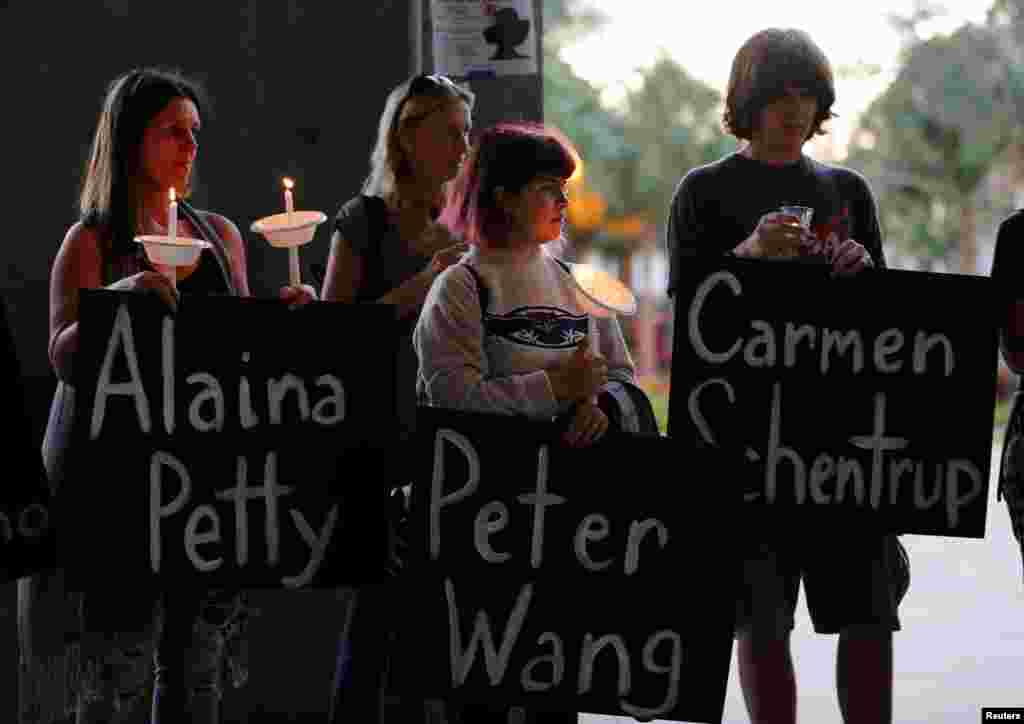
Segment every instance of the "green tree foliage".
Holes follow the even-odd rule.
[[[735,140],[725,134],[721,125],[722,97],[716,90],[689,75],[686,70],[664,54],[653,66],[643,71],[640,87],[628,92],[625,104],[625,141],[634,152],[617,165],[619,182],[618,192],[634,213],[639,213],[652,223],[662,223],[673,193],[682,175],[696,166],[712,161],[736,148]]]
[[[610,109],[601,100],[601,90],[578,76],[560,56],[561,49],[601,29],[607,20],[588,3],[570,0],[544,0],[544,120],[559,127],[573,140],[585,160],[586,185],[606,198],[608,218],[639,216],[654,227],[663,224],[670,198],[681,176],[696,165],[712,161],[736,147],[734,141],[723,133],[721,125],[721,96],[716,90],[694,78],[667,56],[662,56],[652,67],[638,69],[639,83],[628,91],[622,105]],[[618,255],[627,251],[623,239],[599,232],[592,241]]]
[[[967,272],[976,272],[976,230],[979,187],[1015,140],[1018,111],[1023,98],[1012,64],[1008,62],[1004,37],[992,27],[966,24],[949,36],[939,35],[923,41],[911,32],[900,70],[891,85],[867,110],[854,137],[848,162],[880,183],[879,196],[887,238],[924,260],[927,268],[943,262]]]
[[[631,153],[625,142],[623,121],[602,104],[600,91],[575,73],[560,55],[562,48],[579,41],[602,27],[608,21],[597,12],[567,0],[544,0],[544,51],[543,72],[545,121],[561,129],[576,145],[586,165],[587,184],[607,199],[615,199],[616,181],[613,177],[609,162],[620,161]]]

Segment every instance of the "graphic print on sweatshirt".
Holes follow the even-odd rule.
[[[573,314],[557,307],[545,306],[525,306],[516,308],[505,314],[484,313],[484,327],[486,336],[496,336],[517,344],[533,347],[549,349],[573,348],[588,334],[588,318],[586,314]]]

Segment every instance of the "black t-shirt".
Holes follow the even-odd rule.
[[[866,180],[855,171],[818,162],[805,156],[790,164],[770,164],[748,158],[737,152],[710,164],[694,168],[683,177],[674,194],[668,218],[666,239],[670,260],[669,296],[673,294],[681,259],[700,254],[720,254],[730,251],[751,234],[761,217],[787,203],[813,207],[812,230],[822,238],[835,229],[841,240],[852,238],[865,246],[876,268],[886,267],[876,205]]]
[[[1024,209],[1016,211],[1001,222],[997,232],[993,261],[990,276],[995,282],[1000,301],[1007,304],[1024,299],[1024,285],[1020,281],[1020,276],[1024,269]]]
[[[430,261],[430,257],[411,251],[399,234],[398,226],[391,221],[384,201],[379,198],[360,195],[346,202],[336,216],[334,227],[344,241],[361,260],[363,269],[360,287],[356,294],[356,303],[374,302],[422,270]],[[416,402],[415,388],[418,363],[411,336],[419,314],[413,314],[398,323],[400,336],[396,364],[396,400],[400,436],[409,437],[415,428]]]
[[[1006,346],[1020,347],[1019,337],[1013,340],[1006,336],[1006,326],[1011,305],[1015,302],[1024,301],[1024,286],[1019,279],[1024,267],[1024,213],[1023,209],[1016,211],[1001,222],[998,228],[990,276],[995,283],[997,297],[999,305],[1000,341],[1004,348],[1004,357],[1009,363],[1009,358],[1005,356]],[[1018,382],[1018,390],[1024,383],[1024,379]]]

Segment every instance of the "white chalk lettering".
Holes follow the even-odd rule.
[[[782,421],[781,416],[781,383],[777,382],[773,385],[773,390],[769,434],[769,443],[765,471],[765,499],[770,503],[775,501],[777,492],[778,466],[781,461],[786,460],[792,465],[794,472],[794,488],[797,502],[802,504],[806,496],[806,466],[800,455],[791,448],[781,446],[780,442]]]
[[[503,563],[511,558],[511,553],[495,551],[489,541],[491,535],[505,528],[509,521],[509,512],[507,506],[500,501],[491,501],[479,510],[474,522],[474,541],[478,554],[486,561],[490,563]]]
[[[817,333],[817,329],[810,325],[802,325],[798,327],[792,323],[787,322],[785,328],[785,354],[784,365],[788,368],[795,366],[797,359],[797,346],[801,340],[805,340],[810,350],[814,349]]]
[[[792,487],[796,504],[806,503],[809,494],[812,503],[819,505],[840,504],[851,498],[859,505],[867,505],[877,511],[884,505],[897,507],[902,499],[912,500],[915,510],[928,510],[944,500],[946,521],[951,529],[959,526],[963,510],[975,502],[983,489],[984,475],[973,461],[959,458],[933,464],[935,472],[931,481],[925,481],[925,469],[930,463],[905,457],[889,459],[886,453],[908,449],[910,440],[887,433],[887,399],[884,392],[876,392],[873,397],[872,432],[868,435],[858,435],[847,438],[850,446],[871,453],[871,463],[868,472],[860,459],[820,453],[814,459],[809,469],[799,451],[782,444],[782,399],[781,382],[773,385],[767,453],[765,457],[764,498],[770,504],[778,497],[780,464],[789,463],[793,470]],[[897,350],[896,341],[885,344],[887,350],[880,359]],[[747,494],[746,500],[758,499],[762,493]],[[829,484],[835,478],[834,493]]]
[[[700,396],[706,388],[712,385],[719,385],[724,387],[730,404],[735,404],[736,398],[735,391],[730,382],[724,378],[712,378],[705,381],[692,390],[688,398],[688,410],[696,428],[704,440],[711,445],[717,445],[717,442],[709,425],[700,408]]]
[[[32,503],[19,510],[16,516],[16,523],[12,523],[11,516],[15,514],[11,510],[10,514],[0,511],[0,539],[5,543],[9,543],[14,539],[15,530],[21,538],[31,540],[40,538],[50,528],[50,518],[48,508],[40,503]]]
[[[638,720],[645,721],[657,718],[673,710],[677,705],[682,662],[682,641],[678,633],[670,630],[661,630],[652,635],[645,643],[642,654],[643,667],[653,674],[668,674],[668,682],[665,699],[657,707],[641,707],[620,699],[620,705],[623,711]],[[668,665],[658,664],[655,660],[654,655],[657,647],[665,641],[672,647]]]
[[[204,389],[194,396],[189,407],[189,422],[194,429],[200,432],[214,431],[219,432],[223,429],[225,421],[225,399],[222,387],[217,379],[207,372],[199,372],[188,375],[185,383],[205,385]],[[213,406],[213,419],[204,419],[202,411],[206,402]]]
[[[545,515],[545,511],[548,506],[567,502],[565,497],[547,492],[549,457],[549,450],[547,445],[542,445],[538,451],[538,462],[535,492],[521,495],[517,497],[519,503],[533,506],[534,510],[531,550],[531,566],[536,569],[542,564]]]
[[[335,375],[325,374],[315,380],[317,386],[327,387],[331,393],[320,399],[313,408],[312,417],[314,421],[321,425],[327,426],[336,425],[346,418],[346,397],[342,382]]]
[[[833,348],[837,349],[839,355],[844,355],[848,349],[853,348],[853,359],[851,365],[851,369],[854,374],[861,372],[864,365],[864,357],[863,342],[859,331],[851,330],[844,333],[825,328],[822,333],[820,368],[823,375],[829,371],[832,358],[831,352]]]
[[[547,691],[561,684],[564,678],[565,670],[565,659],[563,642],[557,634],[549,631],[541,634],[537,641],[538,646],[549,643],[552,649],[551,653],[533,658],[525,665],[521,673],[521,684],[524,691],[529,692],[540,692]],[[546,664],[552,667],[551,679],[547,681],[539,681],[534,672],[536,668]]]
[[[873,360],[875,368],[882,373],[896,373],[902,369],[903,363],[900,359],[891,360],[886,358],[897,353],[903,348],[905,340],[903,332],[898,329],[888,329],[883,332],[875,339]]]
[[[191,483],[189,475],[185,467],[178,459],[166,452],[157,451],[151,456],[150,473],[150,549],[151,567],[154,572],[159,572],[161,563],[161,520],[180,511],[191,495]],[[170,468],[178,477],[180,484],[180,491],[169,503],[163,504],[163,468]]]
[[[763,320],[751,320],[750,327],[759,333],[748,340],[744,348],[744,360],[748,366],[753,368],[774,366],[777,358],[777,350],[774,332],[770,325]]]
[[[846,498],[847,489],[852,480],[853,495],[858,505],[863,503],[866,496],[866,482],[863,467],[859,461],[853,458],[840,457],[837,466],[837,482],[834,503],[842,503]]]
[[[829,495],[825,493],[822,486],[826,482],[832,477],[836,469],[835,462],[831,456],[823,453],[817,456],[812,464],[810,472],[809,486],[810,496],[813,503],[818,504],[828,504],[831,499]]]
[[[169,435],[173,434],[175,427],[175,397],[174,354],[174,319],[170,316],[164,316],[162,327],[162,346],[161,351],[163,380],[163,418],[165,431]]]
[[[610,645],[617,655],[618,671],[618,683],[617,690],[620,697],[627,696],[631,689],[630,666],[630,658],[622,636],[615,634],[608,634],[595,639],[593,635],[589,632],[584,635],[580,658],[577,693],[581,695],[591,691],[593,680],[594,662],[600,651]]]
[[[480,482],[480,462],[476,450],[467,438],[454,430],[446,429],[438,429],[435,439],[434,461],[429,512],[429,541],[431,558],[436,560],[440,554],[441,539],[440,516],[442,508],[465,499],[475,492]],[[445,479],[445,441],[451,442],[460,450],[466,459],[469,469],[468,481],[459,489],[447,495],[442,496]]]
[[[267,393],[270,412],[270,424],[277,425],[282,424],[282,410],[284,397],[289,390],[294,391],[299,410],[299,416],[302,421],[308,420],[310,416],[310,408],[309,397],[303,381],[294,374],[289,373],[282,376],[280,380],[276,381],[272,379],[267,379]]]
[[[919,509],[928,509],[935,505],[941,499],[944,486],[944,482],[941,463],[935,465],[935,474],[933,480],[934,487],[930,497],[925,495],[924,468],[923,464],[919,463],[916,468],[914,483],[914,504]]]
[[[238,456],[237,461],[236,486],[216,493],[217,500],[233,500],[235,504],[236,536],[236,558],[239,566],[245,565],[248,560],[248,523],[247,501],[263,497],[265,505],[265,532],[269,566],[275,566],[279,563],[280,553],[280,533],[278,503],[278,498],[293,492],[293,486],[282,486],[277,484],[277,453],[272,451],[266,454],[264,469],[264,485],[260,487],[248,487],[248,468],[246,456]]]
[[[981,473],[975,465],[968,460],[956,459],[948,462],[946,488],[947,498],[946,503],[947,521],[951,528],[956,528],[959,522],[960,509],[974,501],[981,492],[983,481]],[[965,494],[961,494],[959,480],[961,472],[966,474],[972,484]]]
[[[875,394],[873,433],[869,436],[855,436],[850,438],[850,443],[856,447],[872,451],[872,459],[870,493],[870,505],[877,510],[880,504],[884,477],[882,467],[882,456],[885,451],[900,450],[907,447],[909,441],[905,438],[885,436],[885,418],[886,398],[884,393],[880,392]]]
[[[594,561],[587,550],[588,542],[604,540],[610,533],[610,521],[603,515],[595,513],[585,516],[578,526],[574,538],[574,550],[578,561],[587,571],[598,571],[603,570],[611,566],[613,561],[609,559],[602,561]]]
[[[504,631],[500,648],[496,649],[488,617],[486,611],[478,611],[474,621],[474,626],[468,646],[463,647],[458,609],[452,579],[445,579],[444,584],[448,610],[450,663],[453,686],[459,687],[463,685],[473,665],[478,648],[483,648],[486,670],[492,686],[497,686],[503,679],[512,650],[521,631],[533,593],[533,584],[527,583],[521,588]]]
[[[666,526],[658,519],[649,518],[642,521],[633,521],[630,526],[625,558],[624,572],[627,576],[635,574],[639,566],[639,554],[640,544],[646,535],[652,530],[656,531],[659,546],[664,549],[669,541],[669,532]]]
[[[914,462],[908,459],[895,460],[890,462],[889,477],[890,491],[889,504],[895,506],[898,501],[901,481],[906,473],[913,473],[916,467],[920,467],[920,465],[915,466]]]
[[[187,556],[195,568],[203,573],[215,570],[221,566],[224,558],[204,559],[198,552],[198,546],[207,543],[215,543],[220,541],[220,519],[213,507],[209,505],[200,505],[193,511],[189,517],[184,530],[184,544]],[[199,524],[203,518],[210,520],[211,526],[207,532],[198,532]]]
[[[700,318],[706,298],[712,289],[719,283],[726,283],[736,296],[742,295],[742,288],[738,279],[731,273],[724,271],[718,271],[708,276],[698,288],[690,305],[688,315],[688,331],[691,344],[694,350],[701,359],[712,364],[724,364],[730,360],[741,347],[741,342],[738,338],[727,352],[721,353],[712,352],[706,344],[700,332]]]
[[[290,588],[297,588],[305,586],[311,582],[321,566],[332,537],[337,522],[338,512],[338,505],[333,505],[318,536],[312,528],[300,510],[290,509],[290,514],[301,536],[311,549],[311,556],[302,572],[296,576],[285,576],[281,580],[284,585]]]
[[[254,410],[252,405],[250,384],[248,379],[243,374],[239,380],[239,411],[241,426],[245,429],[250,429],[259,424],[259,420]],[[243,352],[242,359],[242,363],[248,363],[250,359],[250,352]]]
[[[142,382],[130,319],[127,309],[124,305],[120,305],[117,310],[114,323],[101,367],[95,395],[89,439],[96,440],[101,433],[109,396],[128,396],[133,398],[140,430],[148,434],[152,428],[149,403]],[[110,380],[116,353],[122,349],[126,360],[130,378],[128,382],[114,383]]]
[[[927,368],[927,354],[935,345],[941,345],[945,353],[944,358],[945,365],[944,373],[947,377],[952,375],[955,365],[955,359],[952,344],[946,336],[942,334],[927,335],[924,331],[918,331],[915,336],[913,365],[914,373],[923,374]]]
[[[804,343],[808,352],[817,356],[821,374],[827,374],[838,357],[847,357],[850,370],[856,375],[864,369],[864,343],[859,330],[835,330],[787,321],[778,334],[766,320],[750,320],[750,333],[746,338],[739,336],[724,350],[712,350],[701,331],[701,321],[708,312],[705,308],[708,296],[716,286],[724,283],[736,297],[743,296],[742,284],[736,276],[726,271],[716,271],[704,279],[698,287],[688,308],[687,331],[690,344],[697,357],[710,364],[723,365],[731,361],[742,347],[744,363],[751,368],[772,367],[777,363],[778,335],[784,335],[783,365],[788,368],[795,367],[799,361],[800,344]],[[874,340],[872,362],[880,373],[895,373],[903,369],[905,359],[898,357],[901,352],[913,359],[912,369],[916,375],[926,372],[928,353],[937,346],[944,352],[945,376],[951,375],[956,364],[952,344],[946,335],[915,332],[913,353],[906,349],[906,333],[897,329],[883,330]]]

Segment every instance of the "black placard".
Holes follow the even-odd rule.
[[[706,722],[721,721],[731,653],[738,569],[730,511],[737,509],[719,478],[729,475],[728,458],[709,448],[683,452],[667,438],[611,434],[590,448],[572,449],[558,444],[552,426],[504,416],[421,408],[411,547],[421,555],[408,570],[398,662],[402,691],[465,702]]]
[[[669,428],[671,437],[684,442],[700,437],[731,448],[747,464],[743,479],[745,501],[781,517],[800,515],[804,521],[857,523],[892,532],[967,537],[984,537],[993,429],[998,347],[996,310],[991,280],[980,277],[893,270],[869,270],[851,277],[831,277],[828,267],[725,258],[690,260],[681,272],[677,289]]]
[[[56,563],[56,547],[51,501],[38,443],[32,439],[30,422],[25,406],[20,367],[7,318],[5,304],[0,299],[0,377],[4,386],[3,405],[6,417],[4,455],[4,472],[0,481],[0,583],[53,567]]]
[[[79,346],[75,358],[76,414],[71,483],[59,501],[68,521],[60,546],[72,572],[85,586],[105,576],[121,581],[150,579],[156,585],[328,586],[378,580],[386,558],[386,486],[394,479],[387,458],[394,446],[394,363],[397,336],[390,307],[315,303],[293,311],[278,301],[185,295],[175,316],[155,296],[103,291],[82,291]]]

